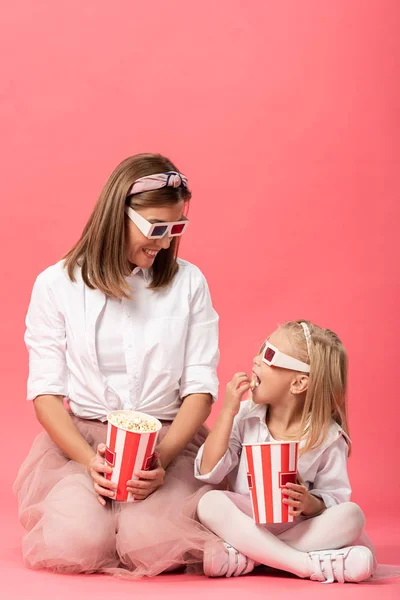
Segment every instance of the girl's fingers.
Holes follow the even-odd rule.
[[[283,503],[288,505],[290,506],[299,507],[303,505],[303,502],[290,498],[283,498],[282,501]]]
[[[289,509],[288,512],[290,515],[294,516],[298,516],[300,515],[302,511],[300,510],[293,509]]]
[[[240,389],[244,386],[246,385],[250,385],[250,383],[247,378],[246,379],[240,382],[238,388],[239,389]]]
[[[246,391],[250,389],[250,387],[251,387],[249,382],[247,382],[243,384],[237,389],[242,397],[243,395]]]
[[[293,490],[291,489],[285,490],[285,488],[282,492],[283,495],[296,499],[302,499],[304,494]]]
[[[241,383],[245,381],[249,381],[249,379],[246,373],[237,373],[233,378],[231,384],[233,388],[237,388]]]
[[[289,482],[286,484],[286,488],[289,489],[293,490],[300,493],[305,493],[303,492],[307,491],[305,487],[301,485]]]
[[[241,387],[242,384],[243,386],[243,383],[249,382],[249,379],[247,375],[243,375],[245,376],[242,376],[235,381],[235,387],[237,388]]]

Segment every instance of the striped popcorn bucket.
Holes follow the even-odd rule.
[[[153,460],[158,434],[162,426],[161,422],[155,418],[144,413],[127,410],[121,410],[108,414],[108,419],[107,440],[106,445],[105,460],[113,469],[112,473],[106,474],[106,478],[117,484],[115,500],[121,502],[135,502],[134,497],[127,490],[127,481],[134,479],[139,479],[133,473],[142,470],[149,470]],[[131,431],[115,425],[109,420],[116,415],[126,416],[129,419],[137,417],[141,417],[156,425],[156,431],[146,432],[147,433]]]
[[[254,522],[258,524],[277,523],[288,523],[294,521],[294,517],[288,514],[288,506],[282,503],[282,490],[288,482],[296,483],[298,455],[298,442],[270,442],[272,443],[244,444],[246,454],[248,483],[252,501]]]

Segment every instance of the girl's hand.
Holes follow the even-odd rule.
[[[106,445],[102,443],[98,445],[97,453],[88,464],[87,469],[88,472],[93,481],[95,491],[99,502],[104,506],[107,504],[105,498],[114,498],[117,487],[117,484],[111,482],[104,477],[104,473],[112,473],[112,468],[106,462],[104,458],[105,454]]]
[[[222,411],[227,411],[233,415],[231,416],[236,416],[238,414],[240,407],[240,403],[244,395],[250,388],[250,380],[248,376],[244,372],[240,372],[235,374],[231,382],[227,384],[225,398],[223,407]]]
[[[311,507],[312,496],[304,485],[291,483],[287,483],[285,488],[282,490],[282,494],[286,496],[282,501],[285,504],[289,506],[289,515],[298,516],[301,514],[307,514]]]
[[[131,480],[127,482],[127,486],[128,492],[133,494],[135,500],[142,500],[146,498],[159,488],[164,483],[165,471],[161,464],[158,455],[156,455],[150,470],[142,470],[135,473],[135,475],[140,479],[136,480]]]

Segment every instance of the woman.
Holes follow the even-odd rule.
[[[23,542],[24,561],[30,567],[73,572],[116,571],[121,567],[132,576],[152,575],[200,560],[195,548],[201,549],[201,527],[181,512],[185,501],[203,485],[193,477],[193,460],[207,433],[203,424],[210,413],[212,401],[217,397],[218,316],[212,307],[206,280],[197,267],[177,258],[178,241],[188,224],[185,212],[191,196],[186,179],[169,160],[159,155],[143,154],[126,159],[116,168],[107,182],[80,239],[63,260],[40,274],[35,283],[28,312],[25,340],[29,351],[28,399],[33,401],[37,417],[45,431],[37,437],[16,481],[21,523],[28,530]],[[104,461],[107,413],[117,409],[134,409],[155,416],[163,422],[157,448],[158,460],[151,471],[142,471],[140,480],[128,482],[128,489],[141,501],[133,503],[111,502],[115,488],[103,475],[109,470]]]

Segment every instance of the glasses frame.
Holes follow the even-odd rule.
[[[183,220],[172,222],[163,222],[151,223],[148,221],[137,212],[129,206],[125,206],[125,212],[127,215],[138,228],[144,236],[150,239],[161,239],[167,235],[170,237],[180,237],[186,230],[190,220],[186,218]],[[164,233],[160,235],[153,235],[154,230],[158,227],[167,227]],[[183,227],[179,233],[172,233],[172,228],[178,225]]]
[[[310,373],[310,365],[299,360],[284,353],[280,351],[274,346],[267,341],[266,340],[265,347],[262,353],[262,360],[269,366],[273,366],[295,371],[301,372]]]

